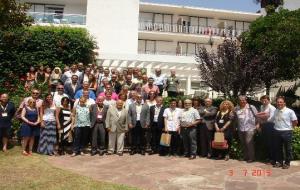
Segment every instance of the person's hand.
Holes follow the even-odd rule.
[[[128,124],[128,126],[130,129],[134,127],[133,126],[132,124]]]
[[[168,129],[166,128],[164,128],[164,132],[168,133]]]
[[[111,129],[109,128],[107,128],[107,132],[111,132]]]
[[[261,132],[261,129],[259,125],[256,125],[256,130],[259,132]]]
[[[58,122],[57,127],[58,130],[62,128],[61,127],[59,123]]]
[[[216,127],[216,132],[220,132],[220,128]]]
[[[225,130],[224,126],[223,128],[219,129],[219,132],[224,132]]]
[[[43,128],[45,127],[45,125],[44,121],[42,121],[40,126]],[[35,122],[34,124],[35,126],[38,125],[38,122]]]

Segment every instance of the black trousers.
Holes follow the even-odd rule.
[[[184,148],[184,155],[196,155],[197,151],[197,146],[196,131],[196,127],[190,127],[188,128],[181,128],[181,132],[183,140]]]
[[[151,150],[155,152],[159,152],[160,150],[160,140],[162,132],[162,129],[158,127],[157,123],[153,123],[153,125],[151,127]]]
[[[268,122],[261,124],[262,130],[262,134],[264,138],[264,143],[266,147],[267,151],[267,158],[272,161],[274,161],[276,156],[275,152],[274,139],[273,140],[274,134],[274,123]]]
[[[177,92],[169,91],[168,92],[168,97],[177,97],[178,93]]]
[[[76,153],[80,153],[84,147],[85,145],[85,139],[87,135],[87,130],[85,129],[90,127],[75,127],[74,130],[74,135],[73,152]]]
[[[284,131],[275,130],[276,148],[276,161],[282,164],[283,164],[283,160],[285,160],[285,164],[289,165],[291,160],[292,160],[292,130],[288,130]],[[283,147],[285,150],[285,158],[283,152],[283,151]]]
[[[201,138],[196,140],[200,143],[200,155],[204,157],[205,157],[209,154],[212,155],[212,150],[211,143],[214,137],[214,130],[209,130],[204,123],[200,127],[200,134],[199,137]]]
[[[92,151],[97,151],[98,147],[100,150],[104,150],[105,148],[105,140],[106,132],[104,128],[104,124],[102,123],[96,123],[94,127],[92,129]]]
[[[157,95],[162,96],[163,92],[163,88],[164,90],[163,85],[157,85],[159,89],[160,93]]]
[[[135,126],[132,130],[132,147],[131,147],[133,151],[145,151],[146,140],[145,133],[145,129],[143,129],[139,121],[138,120]]]
[[[168,153],[172,155],[173,154],[179,154],[180,138],[180,137],[177,131],[170,131],[167,133],[171,134],[171,141]]]

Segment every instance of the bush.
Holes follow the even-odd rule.
[[[298,127],[294,129],[293,134],[292,146],[293,150],[293,154],[294,160],[299,160],[300,158],[300,127]]]
[[[12,29],[5,31],[0,31],[0,73],[1,77],[0,82],[7,81],[11,82],[23,75],[28,71],[30,66],[48,65],[49,67],[60,66],[64,64],[70,64],[80,62],[87,64],[93,62],[95,56],[93,51],[96,47],[96,43],[89,34],[86,29],[82,28],[46,26],[32,26],[32,27]]]

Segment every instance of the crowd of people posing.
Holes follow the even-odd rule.
[[[248,104],[246,96],[240,96],[238,105],[234,106],[230,100],[224,100],[217,109],[212,104],[212,99],[206,98],[203,103],[198,97],[183,100],[177,99],[179,83],[175,70],[171,70],[171,74],[168,78],[161,74],[161,69],[156,69],[154,75],[148,77],[143,71],[137,68],[129,68],[122,71],[105,69],[91,64],[83,70],[83,64],[73,65],[69,68],[65,67],[63,74],[60,68],[56,67],[51,71],[48,67],[45,72],[41,66],[37,72],[32,67],[27,75],[25,87],[30,89],[34,83],[43,83],[49,85],[49,92],[43,100],[39,98],[41,91],[32,87],[31,97],[26,97],[16,110],[7,93],[1,95],[0,102],[0,132],[3,144],[3,151],[7,151],[8,136],[12,125],[12,119],[16,118],[22,121],[20,132],[22,139],[22,154],[28,156],[32,154],[35,139],[38,139],[37,152],[45,155],[64,154],[67,146],[72,145],[72,156],[82,155],[90,147],[90,155],[116,154],[120,156],[128,149],[129,154],[158,154],[164,156],[180,155],[194,160],[198,154],[202,157],[222,159],[228,160],[232,141],[236,132],[242,145],[244,160],[250,163],[255,160],[254,136],[257,131],[262,131],[268,151],[268,158],[271,164],[275,167],[289,168],[292,157],[292,130],[297,124],[297,118],[293,110],[286,107],[284,96],[276,99],[277,108],[271,105],[268,95],[261,97],[262,106],[259,111],[252,105]],[[216,133],[222,133],[227,143],[227,149],[217,149],[212,146]],[[163,133],[170,134],[171,138],[169,146],[162,146],[160,142]],[[168,96],[172,97],[167,108],[163,103],[162,92],[167,91]]]

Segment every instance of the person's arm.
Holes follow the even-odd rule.
[[[57,126],[58,131],[60,129],[61,129],[60,121],[59,118],[59,114],[61,109],[62,108],[58,107],[56,109],[55,115]]]
[[[167,125],[168,127],[168,122],[166,117],[164,117],[164,122],[165,128],[164,126],[164,131],[168,133],[168,129]]]
[[[37,76],[38,72],[36,72],[35,75],[35,80],[34,78],[36,84],[37,82]]]
[[[43,118],[44,112],[42,107],[39,108],[40,111],[38,111],[38,119],[36,123],[35,121],[35,125],[39,125],[37,124],[41,123],[41,127],[45,127],[45,124],[43,120],[40,119]]]
[[[30,125],[33,125],[33,122],[29,121],[25,116],[26,114],[26,110],[27,109],[23,108],[21,114],[21,119],[26,123]]]
[[[296,115],[294,111],[292,111],[291,115],[291,119],[292,123],[291,121],[293,127],[295,127],[293,128],[297,127],[298,123],[298,120]]]
[[[106,128],[108,132],[110,132],[111,126],[111,120],[110,122],[111,118],[111,113],[110,109],[113,109],[110,107],[107,112],[105,123],[106,123]]]
[[[72,111],[71,118],[72,118],[71,121],[72,119],[71,125],[71,129],[74,130],[76,120],[75,122],[75,120],[77,112],[76,114],[76,108],[74,107]]]
[[[130,104],[128,111],[128,126],[129,128],[133,128],[132,121],[132,107]]]
[[[146,127],[147,129],[150,125],[150,110],[148,105],[145,107],[147,107],[146,118]]]

